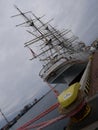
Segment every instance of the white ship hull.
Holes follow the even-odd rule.
[[[83,71],[87,64],[88,60],[89,53],[82,53],[80,58],[80,54],[76,56],[73,56],[73,58],[67,61],[62,59],[58,60],[54,65],[50,66],[50,68],[46,69],[46,70],[45,72],[45,68],[43,68],[39,75],[42,76],[40,77],[44,79],[43,80],[48,82],[51,83],[69,83],[80,73],[82,72],[80,71]]]

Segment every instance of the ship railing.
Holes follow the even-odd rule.
[[[50,70],[51,70],[52,67],[56,67],[58,64],[58,62],[60,62],[59,65],[60,64],[68,60],[67,58],[62,56],[63,57],[61,57],[57,59],[52,62],[47,63],[49,64],[44,65],[40,72],[39,71],[39,75],[41,78],[45,77],[47,71]]]
[[[85,96],[87,96],[89,92],[90,87],[89,89],[90,85],[89,86],[90,79],[90,72],[92,59],[90,59],[84,72],[80,81],[81,86],[80,89],[84,91]]]

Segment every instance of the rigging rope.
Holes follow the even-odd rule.
[[[45,81],[50,88],[53,92],[57,99],[58,95],[59,97],[59,92],[50,84],[46,81]]]

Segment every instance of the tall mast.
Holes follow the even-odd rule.
[[[65,29],[67,30],[60,31],[56,29],[48,23],[54,19],[52,19],[45,23],[42,20],[42,19],[44,15],[42,17],[38,17],[33,13],[30,11],[24,13],[16,6],[14,7],[18,10],[19,14],[14,16],[17,16],[22,15],[24,17],[25,21],[25,22],[18,25],[27,24],[31,27],[32,27],[33,31],[31,31],[27,30],[28,33],[32,34],[33,37],[36,37],[34,38],[33,39],[26,42],[25,42],[24,46],[27,47],[33,45],[31,46],[36,45],[40,46],[39,47],[39,51],[37,53],[35,58],[35,56],[30,59],[33,59],[39,57],[41,61],[43,61],[45,63],[50,63],[48,62],[53,63],[50,61],[56,60],[53,58],[57,56],[58,58],[61,57],[65,57],[65,59],[72,53],[76,53],[76,51],[72,45],[77,39],[78,38],[74,36],[66,37],[68,36],[66,35],[71,33],[71,30]],[[30,18],[25,14],[29,13],[31,16],[31,18]]]

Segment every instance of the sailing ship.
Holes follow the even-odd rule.
[[[82,120],[89,114],[91,109],[86,101],[86,100],[88,96],[88,85],[89,75],[91,63],[91,57],[90,59],[88,58],[90,54],[90,48],[83,43],[83,42],[79,41],[78,37],[74,36],[71,30],[66,29],[66,30],[59,31],[59,30],[50,25],[51,20],[45,23],[42,21],[43,15],[42,17],[38,17],[33,13],[31,11],[23,13],[16,5],[15,7],[19,12],[19,14],[13,16],[13,17],[21,15],[25,18],[25,22],[19,24],[18,26],[26,24],[33,29],[33,31],[27,30],[27,32],[31,34],[34,38],[24,44],[25,47],[28,47],[32,54],[32,58],[30,60],[37,58],[42,62],[42,68],[40,72],[39,71],[39,76],[46,82],[47,82],[54,92],[56,92],[50,85],[50,84],[67,83],[69,84],[68,88],[64,90],[61,94],[55,96],[58,100],[58,102],[33,119],[29,122],[20,127],[19,130],[25,129],[26,127],[29,129],[38,127],[38,129],[36,130],[40,130],[45,127],[57,121],[66,117],[71,117],[71,119],[77,122]],[[42,122],[31,127],[28,126],[30,125],[53,110],[57,108],[58,106],[59,111],[62,115],[61,116],[56,118],[49,121]],[[35,50],[31,48],[32,45],[35,49],[35,46],[37,46],[37,50],[35,54]],[[30,14],[30,18],[29,17],[27,14]],[[31,18],[32,15],[33,18]]]
[[[87,48],[85,44],[86,43],[81,42],[78,37],[74,36],[70,29],[69,31],[68,29],[59,31],[59,30],[50,25],[50,22],[54,19],[52,19],[45,23],[41,19],[45,16],[43,15],[42,17],[38,17],[33,13],[31,11],[23,13],[20,9],[15,6],[15,8],[21,13],[14,16],[22,15],[24,17],[25,21],[25,22],[15,26],[18,26],[26,24],[33,29],[33,31],[27,30],[27,32],[31,34],[34,38],[32,40],[28,41],[24,44],[24,46],[29,48],[32,53],[33,57],[29,60],[32,60],[38,57],[42,64],[42,68],[40,72],[39,71],[39,76],[45,81],[49,83],[67,83],[71,81],[68,81],[68,79],[72,80],[72,74],[74,78],[75,77],[84,69],[87,64],[88,58],[88,51],[85,49]],[[36,48],[34,47],[37,46],[37,50],[36,54],[35,51],[31,49],[33,48],[32,47]],[[29,12],[30,16],[27,15]],[[30,17],[32,16],[33,18]]]

